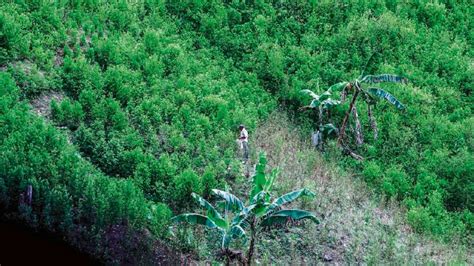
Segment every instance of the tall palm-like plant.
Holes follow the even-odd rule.
[[[384,99],[393,105],[398,109],[405,109],[404,105],[388,92],[380,88],[372,87],[365,88],[364,84],[373,84],[385,82],[404,83],[408,81],[406,78],[400,76],[388,74],[383,74],[379,75],[367,75],[350,82],[341,82],[332,87],[338,88],[342,89],[342,94],[345,95],[349,92],[353,92],[352,99],[341,126],[338,140],[338,144],[340,144],[344,141],[346,127],[350,114],[353,113],[356,124],[356,140],[359,145],[363,142],[360,124],[355,106],[356,101],[360,94],[368,106],[368,114],[372,129],[374,130],[374,137],[377,138],[377,126],[372,112],[372,108],[377,99]]]
[[[310,90],[302,90],[301,92],[305,94],[310,95],[312,99],[309,105],[302,107],[302,109],[317,109],[319,112],[319,122],[318,131],[316,135],[320,151],[323,147],[323,136],[333,132],[338,133],[338,145],[342,145],[344,141],[346,127],[349,119],[350,114],[352,114],[355,122],[355,137],[357,145],[363,144],[364,140],[362,132],[362,127],[359,119],[359,115],[355,104],[360,94],[362,99],[367,103],[369,123],[374,133],[374,139],[377,139],[378,135],[377,123],[373,114],[373,108],[378,99],[384,99],[399,109],[404,109],[404,105],[388,92],[380,88],[374,87],[368,87],[367,89],[365,84],[373,84],[385,82],[406,83],[407,79],[399,76],[388,74],[381,75],[369,75],[363,76],[350,82],[341,82],[333,85],[326,91],[319,95]],[[324,124],[324,110],[329,115],[331,108],[341,104],[346,98],[349,93],[353,93],[349,108],[344,117],[339,130],[331,123]],[[346,145],[344,149],[353,157],[360,160],[364,158],[351,151]],[[330,97],[335,93],[341,93],[340,100],[336,100]]]
[[[312,99],[309,105],[302,107],[302,109],[318,109],[318,117],[319,123],[318,130],[316,134],[317,145],[321,151],[323,148],[323,143],[324,137],[332,133],[337,133],[337,128],[333,124],[329,122],[325,124],[324,114],[330,117],[330,110],[337,105],[341,104],[341,101],[331,98],[332,94],[333,86],[326,91],[319,95],[308,89],[302,90],[301,92],[308,95],[312,97]]]
[[[221,251],[227,258],[227,261],[236,256],[237,253],[229,249],[232,240],[242,238],[246,238],[246,233],[242,226],[242,224],[249,215],[249,210],[239,198],[229,192],[213,189],[212,192],[223,199],[224,205],[223,203],[224,209],[222,214],[210,203],[195,193],[192,193],[192,196],[206,212],[205,215],[196,213],[187,213],[176,216],[172,218],[172,222],[177,223],[182,222],[186,222],[190,224],[201,225],[211,229],[218,230],[221,234],[221,241],[220,245]],[[238,259],[244,262],[247,261],[244,259]]]
[[[291,192],[272,200],[271,192],[273,185],[278,174],[278,170],[273,170],[268,176],[265,172],[266,164],[265,154],[261,153],[253,179],[252,189],[249,195],[249,199],[246,205],[236,196],[226,191],[214,189],[213,193],[224,201],[224,206],[223,214],[219,213],[216,208],[204,199],[195,194],[192,194],[199,204],[206,210],[206,214],[190,213],[183,214],[173,217],[172,221],[176,223],[181,222],[205,226],[209,228],[218,230],[222,235],[221,244],[220,248],[227,258],[227,263],[239,254],[238,258],[241,263],[250,265],[254,256],[255,246],[259,234],[262,230],[278,225],[292,225],[293,221],[308,219],[318,223],[318,221],[312,213],[304,210],[294,209],[283,209],[283,206],[293,201],[302,196],[307,196],[314,197],[314,193],[306,189],[302,189]],[[230,244],[233,239],[246,238],[250,232],[250,243],[247,252],[247,256],[245,259],[241,252],[235,252],[230,249]]]
[[[251,264],[255,248],[255,242],[258,238],[260,232],[265,229],[273,227],[277,225],[292,225],[294,221],[308,219],[318,224],[319,222],[316,217],[309,211],[297,209],[284,209],[284,205],[289,204],[302,196],[315,197],[314,193],[305,188],[293,191],[274,199],[272,197],[272,191],[274,183],[279,173],[278,169],[273,169],[268,176],[265,171],[267,161],[266,160],[265,154],[261,153],[259,157],[259,162],[256,167],[256,171],[253,177],[253,183],[252,190],[249,196],[249,204],[252,206],[248,220],[250,227],[250,243],[247,255],[248,264]]]

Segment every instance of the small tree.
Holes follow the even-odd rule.
[[[215,207],[202,198],[195,194],[192,195],[206,211],[206,215],[194,213],[188,213],[179,215],[172,218],[172,222],[187,222],[191,224],[202,225],[220,231],[222,235],[220,250],[225,256],[228,263],[237,258],[241,263],[251,265],[255,250],[255,244],[261,231],[276,225],[292,225],[293,221],[308,219],[318,223],[318,221],[312,213],[304,210],[294,209],[283,209],[283,205],[287,204],[295,200],[301,196],[307,196],[314,197],[314,193],[306,189],[297,190],[286,194],[272,201],[271,192],[275,180],[278,174],[278,170],[273,170],[269,176],[265,175],[266,161],[265,155],[261,153],[254,177],[253,178],[253,184],[249,199],[247,206],[237,197],[229,192],[213,189],[213,193],[224,200],[224,207],[223,214],[220,214]],[[250,231],[250,243],[247,252],[246,259],[242,252],[236,251],[230,249],[230,244],[233,239],[247,238],[248,234]]]
[[[300,91],[303,93],[311,96],[312,99],[309,105],[302,107],[302,109],[314,109],[318,110],[318,123],[319,121],[318,130],[316,136],[317,140],[317,144],[320,150],[323,150],[323,141],[325,137],[332,133],[337,133],[337,128],[328,120],[330,116],[330,112],[332,108],[342,103],[340,102],[342,101],[331,99],[333,86],[326,91],[320,95],[319,95],[308,89]],[[325,114],[327,118],[325,120]]]
[[[214,206],[198,195],[192,192],[192,197],[206,210],[206,214],[204,215],[196,213],[187,213],[176,216],[172,218],[172,222],[186,222],[192,224],[205,226],[208,228],[218,230],[221,234],[221,241],[220,246],[222,254],[226,257],[227,262],[237,257],[239,261],[244,262],[246,261],[239,252],[234,251],[229,248],[231,240],[245,237],[246,233],[242,226],[242,224],[248,216],[249,212],[248,209],[239,198],[229,192],[213,189],[212,192],[216,195],[224,199],[224,207],[223,214],[220,214]]]
[[[373,107],[376,103],[378,99],[384,99],[399,109],[404,109],[404,105],[400,102],[392,95],[386,91],[380,88],[372,87],[365,88],[362,84],[372,84],[384,82],[405,83],[407,79],[399,76],[387,74],[380,75],[367,75],[350,82],[341,82],[333,85],[326,91],[319,96],[310,90],[302,90],[302,92],[309,95],[313,98],[310,104],[302,108],[318,109],[319,113],[319,128],[318,132],[321,137],[323,133],[338,132],[338,144],[342,145],[344,141],[346,127],[351,113],[353,114],[355,125],[355,136],[356,142],[359,146],[364,142],[361,125],[356,106],[356,102],[360,94],[362,99],[367,103],[368,111],[368,116],[372,130],[374,131],[374,139],[377,139],[378,133],[377,124],[373,114]],[[346,98],[349,93],[353,93],[349,107],[338,130],[332,123],[324,124],[323,110],[329,115],[330,108],[341,104]],[[341,92],[340,101],[330,98],[334,92]],[[350,154],[359,159],[362,158],[355,154]],[[322,142],[322,136],[319,141]]]
[[[355,105],[357,99],[360,94],[368,106],[368,114],[372,129],[374,130],[374,137],[376,138],[378,134],[377,125],[373,116],[371,107],[377,102],[377,98],[386,100],[398,109],[405,109],[404,105],[392,95],[383,89],[374,87],[364,88],[363,84],[372,84],[385,82],[406,83],[408,79],[396,75],[386,74],[379,75],[366,75],[360,79],[356,79],[351,82],[340,82],[343,91],[342,94],[344,95],[349,92],[353,91],[353,96],[348,109],[342,123],[338,140],[338,144],[342,144],[345,136],[345,131],[348,119],[350,114],[353,113],[356,124],[356,141],[359,145],[363,143],[363,138],[357,112]]]
[[[320,223],[311,212],[298,209],[284,209],[283,206],[292,202],[302,196],[315,197],[314,193],[305,188],[287,193],[275,199],[272,199],[272,194],[273,185],[279,173],[278,169],[273,169],[269,175],[266,175],[265,170],[267,161],[265,156],[262,152],[259,157],[259,162],[256,167],[256,171],[253,177],[253,183],[252,190],[249,196],[249,203],[251,207],[248,219],[250,230],[250,243],[247,255],[247,261],[250,266],[254,255],[255,245],[261,231],[279,225],[285,225],[292,226],[294,221],[308,219],[316,223]]]

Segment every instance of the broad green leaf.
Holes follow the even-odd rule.
[[[251,204],[256,204],[262,201],[262,200],[264,201],[268,192],[264,190],[263,190],[259,192],[255,195],[255,196],[251,198],[250,203]]]
[[[205,208],[207,212],[207,217],[213,221],[218,226],[223,228],[227,228],[228,226],[227,222],[225,221],[219,213],[211,204],[201,197],[195,193],[192,193],[192,197],[197,200],[200,205],[201,206]]]
[[[337,83],[329,87],[328,91],[335,92],[339,92],[343,90],[349,83],[350,82],[340,82],[338,83]]]
[[[303,90],[301,91],[311,96],[313,99],[309,107],[314,108],[318,107],[321,102],[331,97],[331,93],[329,90],[324,92],[320,95],[318,95],[313,92],[309,90]]]
[[[387,92],[382,89],[378,88],[370,88],[366,91],[372,95],[373,95],[386,100],[392,104],[397,108],[399,109],[403,109],[405,108],[403,104],[397,100],[394,96]]]
[[[338,100],[335,100],[330,98],[325,100],[321,103],[324,109],[327,109],[333,107],[340,104],[342,102]]]
[[[332,123],[328,123],[328,124],[323,125],[321,129],[320,130],[323,134],[328,135],[333,134],[331,133],[336,133],[336,135],[338,131],[337,127],[335,127]]]
[[[302,93],[309,95],[314,99],[319,99],[319,96],[312,91],[307,89],[301,90]]]
[[[395,75],[389,74],[382,74],[380,75],[368,75],[362,78],[361,82],[370,83],[393,82],[396,83],[403,83],[407,82],[407,79],[403,77]]]
[[[330,98],[331,94],[329,91],[326,91],[319,96],[319,101],[323,101],[329,98]]]
[[[170,220],[175,223],[184,222],[186,222],[192,224],[203,225],[208,227],[209,228],[216,228],[217,226],[213,221],[202,215],[193,213],[185,213],[187,214],[182,214],[174,217]]]
[[[244,207],[244,205],[240,199],[234,195],[228,192],[223,191],[215,189],[212,189],[213,193],[219,196],[225,200],[228,206],[235,210],[242,210]]]
[[[319,222],[315,216],[310,212],[302,210],[295,209],[292,209],[288,210],[282,210],[274,213],[263,220],[261,224],[263,226],[271,226],[273,225],[285,223],[290,218],[294,220],[310,219],[311,220],[316,223],[320,223]]]
[[[266,157],[264,153],[263,152],[259,154],[259,162],[256,166],[256,170],[254,175],[253,178],[253,185],[252,190],[250,195],[250,199],[251,199],[257,194],[261,191],[262,191],[267,182],[265,175],[266,162]]]
[[[252,213],[257,217],[261,217],[265,215],[268,211],[269,205],[270,207],[270,203],[265,202],[261,202],[263,203],[256,204],[255,208],[253,208]]]
[[[230,233],[234,239],[246,236],[246,233],[244,229],[239,225],[236,225],[232,227]]]
[[[255,184],[263,187],[266,185],[267,181],[265,175],[265,173],[260,172],[256,172],[255,177],[254,175],[254,180]]]
[[[232,239],[238,239],[236,238],[246,237],[246,234],[242,227],[238,226],[234,226],[229,230],[224,232],[224,234],[222,240],[222,248],[228,248]]]
[[[311,108],[315,108],[319,107],[319,106],[321,103],[319,99],[315,99],[313,100],[312,100],[309,106]]]
[[[275,208],[279,208],[285,204],[290,203],[302,196],[306,196],[313,197],[315,196],[315,193],[305,188],[302,189],[290,192],[274,200],[268,209],[268,211],[274,210]]]
[[[263,227],[267,226],[271,226],[283,224],[287,222],[288,222],[289,218],[288,216],[280,215],[270,215],[263,220],[260,225]]]
[[[279,170],[280,169],[276,168],[274,169],[273,169],[269,176],[265,186],[264,188],[266,191],[270,191],[271,190],[273,185],[276,178],[279,174]]]
[[[240,225],[249,215],[255,206],[256,206],[255,203],[244,208],[238,215],[233,218],[232,222],[232,226],[236,225]]]

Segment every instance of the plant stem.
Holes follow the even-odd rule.
[[[378,130],[376,121],[374,116],[373,115],[371,105],[368,105],[368,116],[370,121],[371,127],[374,133],[374,140],[377,140],[378,136]]]
[[[353,106],[353,110],[352,111],[355,122],[355,128],[356,144],[358,145],[362,145],[364,140],[362,130],[361,124],[359,119],[357,110],[356,106]]]
[[[323,125],[323,111],[321,106],[319,106],[319,136],[320,140],[319,143],[319,147],[320,151],[323,151],[323,138],[322,133],[323,133],[322,129]]]
[[[356,84],[354,87],[355,91],[352,99],[348,110],[347,111],[341,126],[340,130],[340,134],[338,140],[338,145],[341,145],[343,141],[345,133],[345,129],[347,124],[348,119],[354,105],[360,90],[357,83]]]
[[[252,259],[254,254],[255,244],[256,233],[255,226],[256,220],[254,216],[250,224],[251,228],[250,227],[251,233],[251,237],[250,244],[247,257],[247,265],[251,266],[250,265],[252,264]]]

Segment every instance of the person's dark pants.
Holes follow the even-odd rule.
[[[243,158],[246,162],[248,160],[249,156],[249,150],[248,143],[247,141],[243,141],[242,143],[243,147]]]

